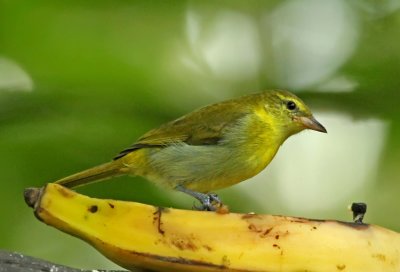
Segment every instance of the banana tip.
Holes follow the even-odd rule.
[[[26,203],[29,207],[34,208],[36,203],[37,203],[40,197],[41,188],[26,188],[24,191],[24,198]]]

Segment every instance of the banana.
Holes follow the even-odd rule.
[[[396,232],[373,225],[268,215],[205,212],[156,207],[139,203],[91,198],[74,192],[56,184],[48,184],[40,189],[26,189],[25,198],[28,204],[33,207],[36,217],[45,223],[67,233],[86,241],[112,261],[129,270],[139,267],[159,271],[248,271],[289,272],[293,271],[326,272],[359,272],[400,271],[400,234]]]

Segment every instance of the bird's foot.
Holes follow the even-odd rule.
[[[201,204],[202,205],[198,206],[194,205],[193,208],[197,210],[208,211],[215,211],[220,207],[224,205],[216,193],[209,193],[207,194],[199,194],[197,198]]]
[[[194,191],[188,189],[181,185],[178,185],[175,189],[182,192],[187,194],[197,199],[201,204],[202,205],[198,206],[194,205],[193,208],[197,210],[208,211],[215,211],[220,212],[218,211],[222,210],[224,214],[226,210],[228,210],[226,206],[224,205],[216,193],[207,193],[207,194]]]

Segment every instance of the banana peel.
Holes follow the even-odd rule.
[[[359,272],[400,271],[400,234],[378,226],[328,220],[317,220],[293,217],[268,215],[206,212],[163,208],[132,202],[91,198],[77,193],[56,184],[48,184],[41,189],[33,188],[25,189],[25,199],[28,205],[34,208],[34,214],[41,221],[62,231],[77,237],[89,243],[109,259],[127,269],[132,270],[138,267],[159,271],[225,271],[306,272],[328,272],[332,271]]]

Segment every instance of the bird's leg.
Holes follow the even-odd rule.
[[[181,185],[179,185],[174,188],[179,191],[187,194],[197,199],[201,204],[201,206],[199,207],[195,205],[194,206],[195,209],[199,210],[214,211],[216,210],[216,206],[222,205],[222,203],[217,194],[211,193],[206,194],[190,190]]]

